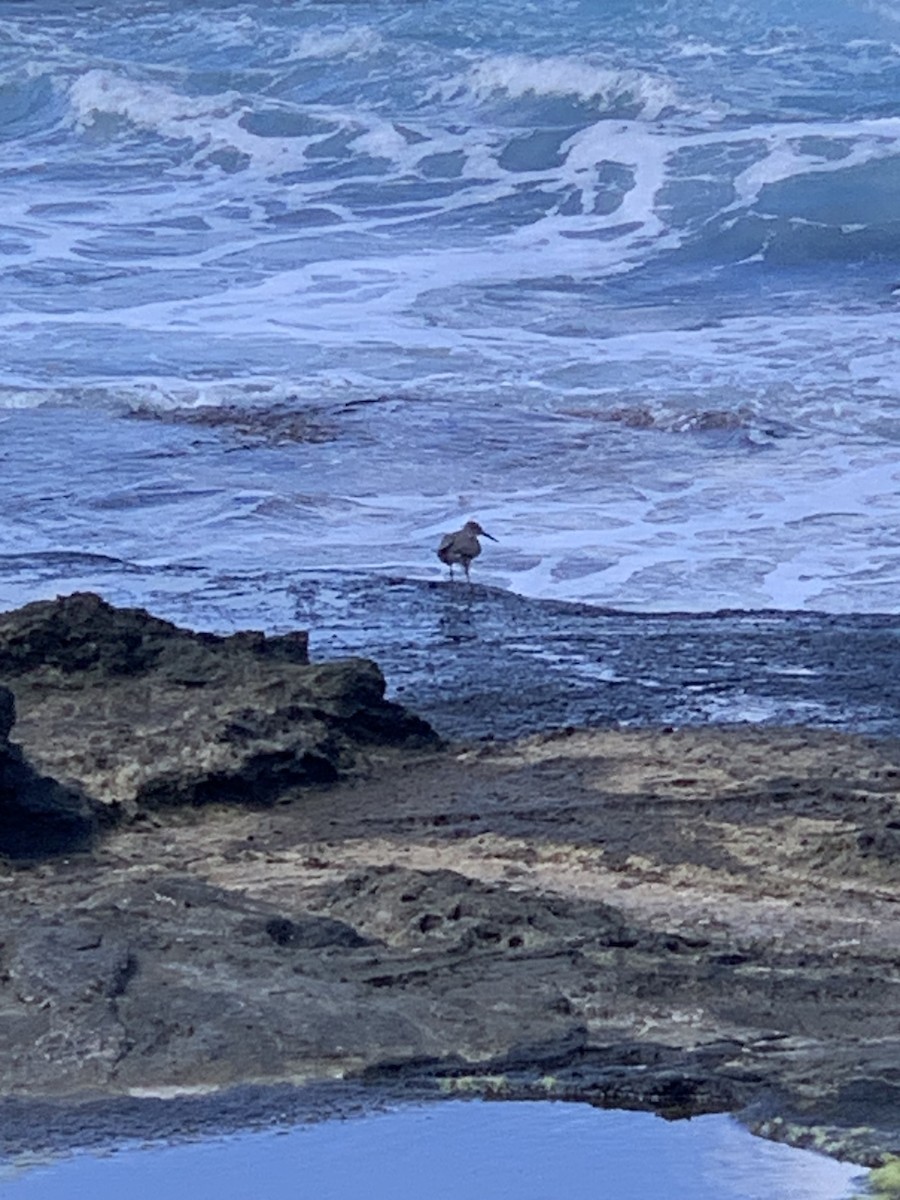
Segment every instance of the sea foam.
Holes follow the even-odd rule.
[[[677,91],[673,83],[661,75],[633,70],[618,70],[579,59],[565,57],[531,58],[515,55],[489,56],[473,64],[466,78],[467,89],[483,99],[501,91],[514,100],[527,96],[568,96],[611,111],[630,105],[644,119],[655,120],[666,110],[679,108]]]

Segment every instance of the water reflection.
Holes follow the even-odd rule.
[[[598,1110],[575,1104],[460,1101],[427,1106],[411,1106],[357,1118],[160,1147],[124,1147],[108,1155],[80,1154],[52,1163],[7,1163],[1,1174],[3,1200],[159,1200],[356,1200],[568,1200],[848,1200],[859,1169],[813,1154],[754,1138],[726,1116],[710,1116],[670,1124],[650,1114]]]
[[[441,603],[438,610],[437,639],[438,644],[451,644],[477,640],[479,635],[478,629],[473,613],[473,591],[468,585],[455,583],[447,586],[441,597]]]

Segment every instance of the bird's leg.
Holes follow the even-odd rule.
[[[463,559],[463,564],[466,580],[471,588],[471,581],[469,571],[469,562],[465,559]]]

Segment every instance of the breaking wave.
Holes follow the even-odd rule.
[[[501,92],[513,100],[526,97],[568,96],[599,108],[608,116],[635,115],[647,120],[656,120],[665,113],[677,111],[680,107],[676,87],[664,76],[633,70],[617,70],[595,65],[580,59],[557,57],[538,59],[511,55],[490,57],[473,65],[466,80],[468,87],[475,95],[483,98]]]

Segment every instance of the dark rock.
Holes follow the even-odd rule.
[[[320,904],[376,939],[412,949],[436,948],[494,955],[499,952],[528,953],[550,945],[592,943],[605,947],[633,946],[653,939],[630,928],[623,920],[621,911],[605,904],[594,904],[585,912],[564,901],[511,892],[505,887],[483,883],[450,870],[414,871],[394,865],[367,869],[322,890]]]
[[[116,608],[92,593],[77,593],[51,601],[39,601],[0,615],[0,676],[10,679],[35,672],[48,679],[59,676],[107,676],[136,675],[162,667],[174,675],[192,679],[199,667],[199,679],[205,682],[218,662],[231,653],[293,663],[308,663],[308,636],[305,631],[269,638],[257,631],[240,632],[230,637],[191,632],[136,608]]]
[[[171,409],[163,412],[153,408],[137,408],[129,414],[132,418],[187,425],[216,431],[235,440],[238,446],[276,445],[314,443],[333,441],[336,435],[321,413],[305,410],[299,411],[296,405],[288,403],[283,406],[248,407],[244,405],[221,405]],[[305,209],[295,213],[281,214],[275,219],[282,223],[308,223],[308,215]]]
[[[135,969],[135,961],[128,946],[106,926],[96,921],[63,921],[59,919],[41,923],[20,931],[7,958],[6,970],[18,999],[28,1003],[58,1002],[62,996],[70,1004],[100,999],[112,999],[122,994]]]
[[[294,920],[284,917],[273,917],[266,922],[265,931],[276,945],[307,949],[319,949],[327,947],[338,947],[349,948],[370,945],[370,940],[362,937],[354,927],[344,922],[322,917],[305,916]]]
[[[15,704],[15,696],[8,688],[0,687],[0,739],[7,739],[16,719]]]
[[[6,1043],[6,1060],[13,1068],[30,1055],[39,1061],[59,1092],[90,1088],[106,1081],[129,1046],[129,1038],[116,1010],[138,966],[128,944],[102,917],[76,912],[7,925],[4,952],[4,986],[0,994],[0,1044]],[[10,1001],[17,1002],[20,1012],[10,1011]],[[16,1040],[27,1033],[31,1044]],[[23,1028],[22,1015],[31,1026]]]
[[[139,640],[104,658],[100,627],[121,617],[92,597],[73,606],[92,615],[85,667],[57,640],[54,663],[21,668],[21,641],[7,670],[21,715],[15,728],[39,768],[133,810],[177,801],[268,800],[295,786],[366,764],[367,778],[268,812],[144,817],[93,854],[14,871],[0,892],[0,1098],[0,1142],[10,1137],[11,1097],[110,1097],[205,1091],[190,1102],[246,1115],[232,1088],[301,1080],[388,1083],[400,1094],[548,1097],[655,1109],[673,1117],[723,1109],[752,1113],[762,1132],[801,1144],[825,1120],[835,1136],[813,1144],[860,1158],[900,1150],[896,871],[900,744],[806,729],[673,729],[700,720],[709,697],[773,697],[780,717],[822,698],[819,721],[851,722],[878,698],[872,728],[897,728],[896,629],[874,618],[627,617],[532,606],[479,589],[426,588],[401,584],[388,628],[385,606],[354,612],[361,646],[366,623],[392,642],[392,674],[453,733],[506,732],[634,711],[663,730],[580,730],[402,760],[378,747],[434,743],[428,727],[384,702],[380,672],[362,659],[309,666],[258,633],[221,639],[165,628],[139,613]],[[17,1119],[16,1144],[31,1149],[47,1127],[36,1109]],[[578,673],[585,654],[615,656],[616,680]],[[161,1106],[154,1117],[177,1134],[194,1127],[189,1113],[180,1126]],[[510,629],[527,645],[551,647],[555,661],[515,647]],[[0,692],[0,729],[14,707]],[[270,1110],[284,1120],[282,1090]],[[110,1120],[113,1139],[129,1126]]]
[[[17,733],[37,768],[118,813],[167,805],[218,802],[270,803],[291,786],[330,783],[357,763],[367,747],[434,745],[439,741],[427,723],[384,698],[385,681],[377,666],[363,658],[309,665],[304,631],[271,638],[255,631],[223,637],[181,629],[138,609],[117,609],[92,594],[81,593],[0,615],[0,672],[14,688],[20,715]]]
[[[99,826],[96,808],[84,795],[36,772],[23,758],[15,746],[0,750],[0,853],[13,857],[30,857],[87,848]]]
[[[888,821],[880,826],[863,830],[858,834],[857,841],[859,851],[865,858],[870,856],[890,861],[900,859],[900,820]]]

